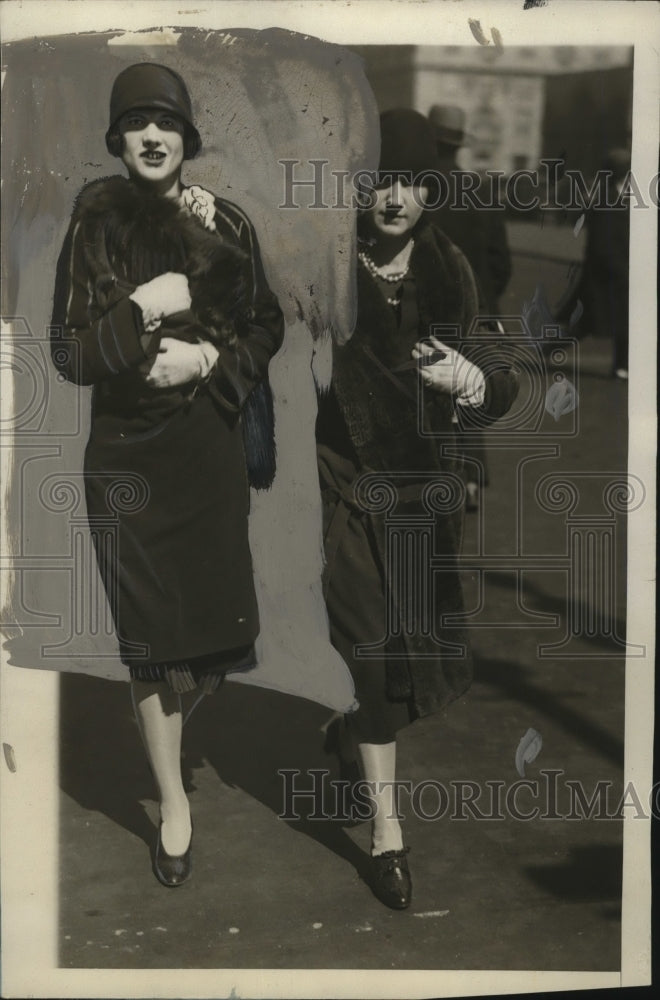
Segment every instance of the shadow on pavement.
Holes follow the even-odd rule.
[[[133,714],[129,684],[64,672],[60,677],[60,785],[62,790],[87,810],[101,812],[148,844],[152,841],[153,825],[140,800],[153,798],[154,786]]]
[[[209,763],[224,784],[241,789],[279,816],[285,809],[285,780],[279,772],[283,768],[301,772],[291,786],[297,793],[291,811],[297,819],[284,820],[295,830],[310,837],[354,866],[361,878],[368,874],[368,858],[344,831],[349,824],[343,819],[312,820],[315,801],[310,793],[313,778],[307,773],[314,768],[326,771],[324,792],[328,782],[339,777],[337,759],[323,752],[323,735],[319,730],[332,711],[307,701],[261,688],[226,682],[216,695],[204,699],[195,710],[183,733],[183,775],[187,793],[195,790],[193,771]],[[155,799],[155,787],[133,714],[129,685],[75,674],[62,674],[60,693],[60,783],[62,790],[85,809],[100,812],[151,846],[155,828],[141,801]],[[331,814],[335,811],[334,794],[324,804]]]
[[[530,573],[525,573],[520,596],[524,604],[518,603],[518,609],[522,612],[533,612],[557,615],[561,626],[567,631],[567,609],[569,600],[575,619],[582,622],[602,622],[603,610],[600,606],[594,607],[574,593],[557,596],[533,580]],[[626,620],[620,616],[606,618],[611,634],[593,631],[579,637],[587,643],[603,646],[605,651],[625,656],[625,649],[620,643],[626,639],[617,640],[613,637],[626,637]],[[510,570],[504,571],[488,568],[488,582],[490,586],[511,590],[515,590],[517,586],[516,574]],[[524,601],[526,597],[532,598],[529,602]]]
[[[582,903],[589,902],[620,902],[622,893],[622,847],[598,844],[573,849],[567,863],[557,865],[528,866],[523,870],[543,890],[566,902]],[[620,917],[620,911],[617,907],[608,912],[609,917]]]
[[[331,817],[337,813],[337,803],[329,782],[339,778],[338,758],[323,751],[324,736],[319,729],[331,714],[330,710],[317,704],[257,687],[226,683],[215,704],[210,698],[201,703],[191,721],[190,732],[184,734],[185,753],[192,752],[194,759],[204,758],[225,784],[239,788],[268,808],[278,817],[287,812],[297,819],[282,819],[296,831],[310,837],[352,865],[362,878],[368,875],[369,859],[345,832],[348,823],[341,818],[315,819],[309,818],[318,806]],[[327,774],[317,776],[318,797],[312,797],[314,768]],[[287,778],[280,774],[284,770],[301,773]],[[287,788],[295,792],[295,798],[287,797]]]

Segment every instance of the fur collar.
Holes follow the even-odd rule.
[[[182,272],[189,278],[194,318],[207,329],[210,338],[219,344],[232,344],[246,327],[247,255],[239,248],[223,240],[217,232],[209,230],[198,216],[187,210],[177,201],[145,192],[123,176],[113,176],[93,182],[81,191],[73,214],[95,233],[92,241],[97,294],[102,304],[104,295],[109,295],[117,280],[136,286],[168,271]]]
[[[419,313],[419,337],[427,336],[432,324],[461,324],[464,304],[463,273],[460,264],[462,254],[442,232],[427,221],[415,234],[415,243],[409,264],[416,279],[416,290]],[[392,310],[388,306],[371,275],[361,265],[358,270],[358,317],[356,335],[371,340],[375,338],[378,346],[377,352],[385,363],[393,353],[395,343],[399,335]]]
[[[371,275],[361,265],[358,274],[358,318],[355,332],[346,345],[334,350],[332,386],[351,440],[363,466],[375,469],[422,470],[432,472],[439,468],[437,441],[444,436],[453,437],[451,399],[443,394],[427,394],[423,415],[426,434],[418,433],[417,376],[414,370],[398,374],[394,380],[382,370],[395,368],[400,357],[399,333],[392,313]],[[418,230],[410,267],[414,274],[419,318],[415,339],[427,337],[433,324],[453,324],[463,332],[473,298],[461,252],[439,231],[430,225]],[[380,363],[380,368],[373,360],[374,355]]]

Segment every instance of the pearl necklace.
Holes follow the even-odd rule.
[[[409,273],[411,256],[414,245],[414,239],[410,239],[410,251],[405,269],[400,272],[389,274],[383,274],[382,269],[377,266],[367,251],[360,251],[358,254],[359,259],[371,274],[375,277],[392,284],[402,281]]]

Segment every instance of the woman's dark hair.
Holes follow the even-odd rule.
[[[192,159],[196,157],[200,151],[202,146],[201,139],[198,132],[190,127],[187,123],[184,123],[184,160]],[[112,156],[121,157],[124,148],[123,137],[118,128],[118,123],[115,123],[113,127],[106,133],[106,145],[109,152]]]

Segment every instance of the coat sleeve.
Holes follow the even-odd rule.
[[[284,334],[284,319],[276,297],[268,286],[263,268],[257,239],[253,226],[244,214],[234,206],[230,206],[239,219],[240,244],[248,256],[250,273],[248,277],[249,293],[248,324],[236,345],[231,347],[220,347],[215,373],[209,388],[219,403],[228,410],[238,412],[254,387],[267,376],[269,361],[281,346]]]
[[[68,380],[81,385],[88,385],[107,379],[138,366],[153,355],[160,333],[146,333],[143,326],[141,311],[126,295],[120,295],[106,311],[100,309],[95,292],[95,276],[89,261],[88,250],[100,236],[86,225],[84,219],[74,218],[67,233],[57,266],[52,323],[50,332],[51,354],[55,366]]]
[[[463,254],[457,251],[459,268],[461,275],[462,294],[461,353],[482,370],[485,378],[485,391],[483,404],[470,408],[470,424],[484,426],[493,422],[508,412],[518,394],[519,380],[505,347],[505,335],[481,329],[473,331],[475,318],[479,315],[478,295],[472,271]]]

